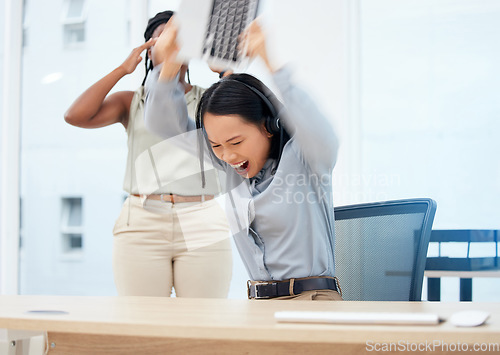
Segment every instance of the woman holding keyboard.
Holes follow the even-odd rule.
[[[250,57],[260,57],[270,72],[283,100],[283,105],[262,82],[249,74],[232,74],[215,83],[205,91],[198,106],[195,121],[188,117],[182,91],[177,79],[181,64],[176,61],[176,54],[179,49],[176,38],[178,32],[174,21],[168,24],[156,43],[156,53],[162,65],[155,68],[146,86],[148,95],[145,106],[145,124],[152,132],[175,141],[200,159],[202,169],[213,166],[225,172],[226,212],[233,237],[250,278],[247,285],[249,299],[264,299],[341,300],[341,291],[335,275],[334,250],[335,241],[332,184],[332,172],[337,157],[338,139],[328,119],[322,114],[308,94],[292,83],[290,71],[286,68],[276,67],[268,56],[265,35],[258,22],[254,21],[240,38]]]

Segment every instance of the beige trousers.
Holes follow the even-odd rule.
[[[215,200],[201,202],[172,204],[168,201],[145,200],[144,208],[139,197],[130,196],[124,203],[122,210],[113,230],[114,237],[113,248],[113,265],[115,284],[119,296],[170,296],[173,288],[177,297],[195,297],[224,298],[228,295],[232,272],[232,256],[229,230],[224,211]]]

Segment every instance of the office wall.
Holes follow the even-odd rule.
[[[36,294],[40,293],[97,295],[114,294],[111,264],[112,227],[123,199],[121,184],[124,167],[126,140],[123,128],[117,125],[97,130],[84,130],[66,124],[62,116],[70,104],[83,90],[122,62],[130,50],[127,28],[129,17],[127,2],[116,0],[107,2],[87,1],[85,31],[86,41],[69,47],[64,40],[64,1],[27,2],[27,15],[26,41],[23,58],[21,176],[22,221],[21,232],[21,293]],[[79,250],[66,250],[62,233],[64,198],[82,198],[83,247]],[[130,85],[126,79],[117,86],[116,91],[128,84],[133,88],[139,84]]]
[[[3,77],[4,66],[3,61],[4,63],[4,25],[5,21],[4,16],[5,11],[3,11],[4,7],[5,7],[4,0],[0,0],[0,9],[2,9],[0,16],[0,97],[3,98],[4,82],[4,75]],[[3,110],[3,103],[0,112],[0,137],[2,136]],[[2,168],[0,164],[0,184],[3,177],[2,172]],[[2,146],[0,143],[0,156],[2,156]],[[2,222],[2,215],[0,212],[0,226]]]
[[[361,87],[360,94],[361,124],[360,129],[362,147],[360,176],[346,183],[360,185],[359,196],[363,201],[416,197],[430,197],[438,201],[434,229],[500,229],[500,207],[497,201],[500,194],[500,167],[497,156],[500,149],[500,142],[496,137],[500,129],[500,102],[497,98],[500,91],[500,48],[497,43],[500,32],[500,2],[492,0],[414,1],[383,0],[362,1],[360,16]],[[475,278],[474,283],[474,301],[498,301],[499,279]],[[458,301],[458,278],[444,278],[442,285],[442,299],[446,301]],[[475,244],[470,247],[471,256],[495,256],[497,247],[492,243],[482,246]],[[457,243],[441,252],[451,257],[466,257],[467,243]],[[432,247],[431,252],[437,255],[437,248]]]
[[[3,10],[5,7],[4,0],[0,0],[0,9],[3,9],[0,13],[0,98],[3,98],[4,76],[3,77],[4,65],[4,26],[5,20],[4,15],[5,11]],[[0,108],[0,137],[2,137],[3,127],[3,102]],[[0,187],[3,183],[4,175],[2,172],[4,166],[0,165]],[[0,227],[2,224],[3,215],[2,210],[2,205],[0,202]],[[1,143],[0,146],[0,158],[3,153],[3,148]],[[1,246],[0,248],[0,254],[2,253]],[[4,244],[0,240],[0,245]],[[0,263],[0,268],[2,267]],[[1,239],[1,233],[0,236]]]
[[[5,5],[4,0],[0,0],[0,9],[3,9],[0,13],[0,84],[1,82],[0,89],[0,97],[3,97],[3,81],[4,75],[3,77],[4,64],[3,66],[4,58],[4,40],[5,30],[4,26],[5,22]],[[2,122],[1,119],[2,121],[3,110],[0,110],[0,122]],[[0,123],[0,134],[1,136],[1,132],[2,126]],[[1,145],[0,148],[1,150]]]
[[[19,163],[19,142],[20,70],[22,27],[22,2],[5,0],[3,4],[3,20],[2,24],[3,30],[2,45],[3,49],[2,64],[2,87],[1,108],[2,112],[1,133],[0,183],[1,188],[0,193],[1,198],[0,213],[2,222],[0,226],[0,292],[11,294],[16,293],[17,289],[18,259],[18,248],[19,202],[18,195],[19,181],[18,177]]]
[[[364,199],[373,200],[425,196],[434,198],[439,204],[434,224],[435,228],[476,229],[499,229],[500,206],[497,202],[500,193],[500,165],[496,156],[500,149],[500,141],[495,137],[500,128],[500,103],[497,98],[500,91],[500,51],[497,38],[500,34],[500,2],[487,0],[477,1],[460,0],[448,1],[405,1],[382,0],[378,1],[363,1],[361,9],[361,44],[362,60],[360,69],[362,84],[360,100],[362,116],[361,134],[363,138],[362,175],[366,186]]]

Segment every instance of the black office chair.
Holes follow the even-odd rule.
[[[336,207],[334,211],[335,215],[335,229],[336,233],[335,254],[336,274],[339,280],[344,300],[367,301],[420,301],[428,246],[437,203],[431,199],[407,199]]]

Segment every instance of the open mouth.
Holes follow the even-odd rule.
[[[249,162],[247,161],[243,161],[237,164],[230,164],[236,171],[239,175],[246,176],[248,172],[249,168]]]

